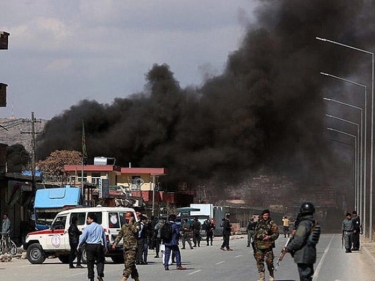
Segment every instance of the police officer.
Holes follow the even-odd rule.
[[[286,247],[283,251],[291,253],[294,258],[295,263],[297,263],[300,279],[300,281],[312,281],[312,277],[314,273],[314,268],[313,266],[316,261],[316,244],[318,243],[320,235],[320,227],[318,223],[314,218],[315,208],[313,204],[309,202],[306,202],[301,205],[300,210],[298,224],[293,237],[290,243]]]
[[[352,239],[353,245],[352,250],[354,251],[358,251],[360,247],[360,236],[361,224],[359,216],[358,216],[356,211],[354,211],[353,210],[352,215],[353,232]]]
[[[123,238],[123,252],[125,268],[123,271],[123,278],[119,281],[125,281],[131,276],[134,280],[139,281],[139,275],[136,266],[137,243],[138,233],[140,229],[140,223],[136,222],[133,212],[126,212],[125,217],[126,223],[122,225],[122,227],[115,240],[112,246],[112,249],[115,249],[119,241]]]
[[[351,217],[351,213],[346,213],[346,218],[343,220],[342,225],[342,234],[345,241],[345,245],[346,253],[351,253],[352,239],[353,229],[353,225]]]
[[[255,248],[256,250],[254,256],[256,260],[257,264],[258,271],[260,275],[259,281],[265,281],[265,269],[264,262],[266,262],[267,268],[269,272],[270,276],[270,281],[274,281],[274,267],[273,263],[274,259],[273,249],[275,246],[275,241],[279,236],[279,232],[277,224],[271,219],[270,215],[270,211],[266,209],[267,210],[263,210],[255,228]]]

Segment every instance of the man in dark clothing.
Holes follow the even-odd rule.
[[[360,247],[360,233],[361,225],[359,216],[358,216],[356,211],[353,211],[352,214],[352,220],[353,228],[352,241],[353,245],[352,250],[354,251],[358,251]]]
[[[145,247],[147,252],[147,246],[148,248],[147,241],[148,233],[146,221],[148,219],[144,216],[140,216],[140,221],[141,219],[140,225],[140,229],[138,233],[137,246],[137,254],[136,263],[139,264],[147,264],[147,255],[148,254],[144,255],[145,249]],[[146,257],[146,261],[145,259]]]
[[[297,263],[300,279],[300,281],[312,281],[313,276],[314,272],[314,264],[316,261],[316,245],[319,241],[320,233],[320,227],[318,223],[314,218],[315,209],[313,204],[309,202],[306,202],[301,205],[300,210],[300,216],[298,225],[294,235],[290,243],[282,251],[291,253],[294,258],[295,263]]]
[[[208,219],[205,222],[206,239],[207,245],[208,247],[210,242],[211,247],[213,244],[213,234],[215,227],[215,226],[212,220]]]
[[[168,264],[171,253],[172,252],[175,254],[177,267],[176,265],[176,270],[185,270],[186,268],[181,266],[181,256],[179,248],[179,244],[180,230],[180,225],[176,224],[176,215],[172,214],[170,215],[169,215],[167,224],[170,224],[172,229],[172,239],[169,241],[164,241],[165,247],[165,253],[164,262],[163,260],[165,270],[169,270],[169,266]]]
[[[230,222],[230,216],[231,215],[227,214],[225,219],[224,219],[222,223],[223,231],[223,241],[222,245],[220,249],[224,251],[226,247],[227,251],[232,251],[232,250],[229,245],[230,236],[231,234],[231,230],[232,226]]]
[[[200,233],[201,228],[201,224],[198,219],[198,217],[195,217],[194,221],[192,225],[193,233],[193,239],[194,247],[196,247],[198,243],[198,247],[200,247],[200,242],[201,238]]]
[[[77,268],[83,268],[81,264],[82,251],[79,249],[77,249],[78,244],[79,240],[79,236],[83,233],[78,229],[77,224],[77,217],[72,217],[71,225],[70,226],[68,230],[70,248],[69,263],[69,268],[75,268],[73,264],[73,262],[77,254]]]
[[[152,250],[155,248],[155,232],[154,230],[156,223],[157,225],[157,221],[154,216],[151,216],[150,222],[149,220],[147,227],[148,229],[148,247],[151,251]]]

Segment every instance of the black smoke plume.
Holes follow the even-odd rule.
[[[360,48],[372,50],[374,45],[374,7],[372,3],[360,0],[276,0],[272,1],[260,1],[255,14],[256,20],[250,24],[239,48],[228,56],[226,68],[222,74],[206,81],[202,86],[181,88],[168,64],[154,65],[147,74],[145,90],[127,97],[115,99],[112,104],[103,104],[90,100],[84,100],[52,119],[45,127],[45,133],[38,138],[37,158],[44,159],[53,151],[65,149],[81,151],[82,118],[85,122],[87,150],[90,158],[97,156],[116,157],[118,165],[127,166],[130,161],[133,167],[168,167],[169,174],[165,179],[172,183],[184,181],[194,184],[210,181],[216,183],[234,182],[259,171],[291,175],[310,182],[324,183],[332,174],[332,167],[338,163],[329,150],[329,135],[327,131],[326,104],[322,98],[327,94],[337,93],[346,88],[320,75],[321,71],[344,77],[352,77],[370,86],[370,60],[364,54],[317,40],[316,37],[322,37]]]

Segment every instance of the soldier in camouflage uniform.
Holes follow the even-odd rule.
[[[258,222],[255,228],[255,246],[256,250],[254,256],[256,260],[257,264],[258,271],[260,275],[260,279],[257,281],[265,281],[265,270],[264,261],[266,261],[267,266],[270,276],[270,281],[274,281],[274,269],[273,262],[274,258],[273,249],[275,246],[274,241],[279,237],[279,231],[277,225],[270,217],[270,210],[263,210]]]
[[[137,241],[137,237],[140,226],[139,222],[135,222],[134,214],[131,212],[127,212],[125,215],[125,219],[127,223],[122,225],[122,227],[113,244],[111,249],[115,249],[119,241],[123,238],[123,252],[125,268],[123,271],[123,278],[119,281],[125,281],[131,276],[134,280],[139,281],[139,275],[136,266]]]

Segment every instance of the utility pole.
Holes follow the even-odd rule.
[[[35,175],[36,161],[36,134],[40,134],[42,132],[36,132],[35,129],[35,123],[41,123],[41,120],[36,120],[34,116],[34,112],[32,112],[31,115],[31,120],[25,120],[24,122],[32,123],[31,124],[31,131],[21,131],[21,134],[31,134],[32,140],[31,144],[32,154],[32,159],[31,157],[32,163],[31,167],[32,181],[32,190],[34,195],[36,191]]]

